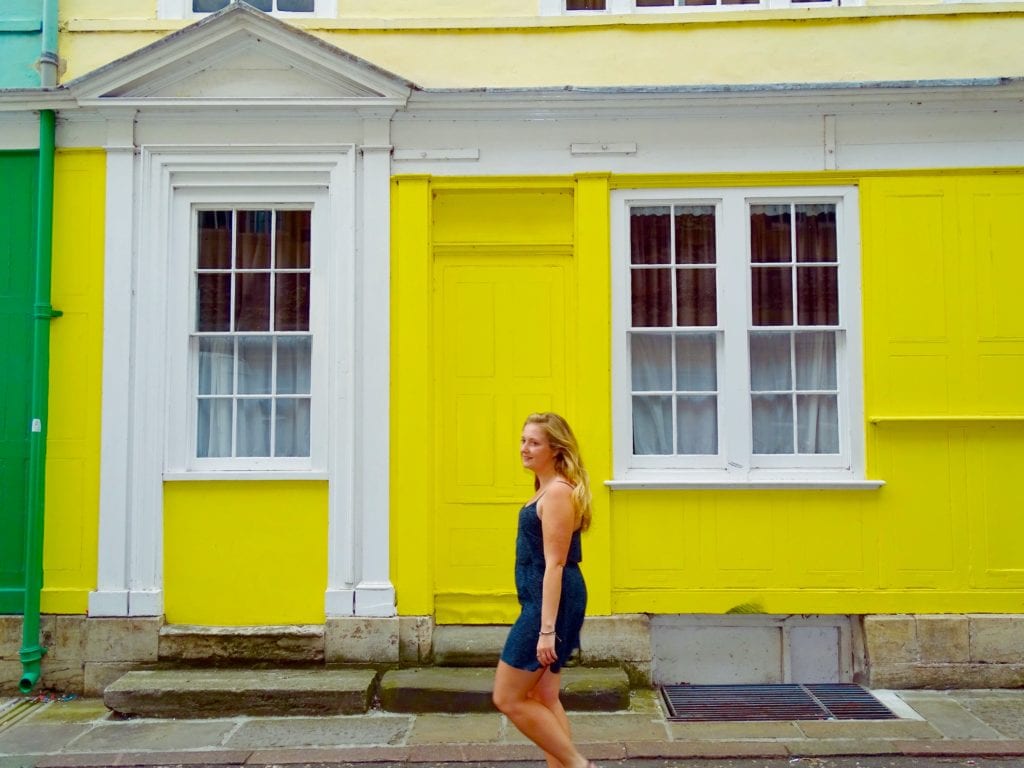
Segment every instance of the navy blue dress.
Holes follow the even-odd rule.
[[[545,565],[541,519],[537,513],[537,500],[520,509],[516,547],[515,581],[521,613],[511,629],[500,658],[511,666],[528,671],[535,671],[541,667],[536,657],[541,620],[543,578]],[[584,618],[587,599],[586,586],[578,564],[582,561],[580,534],[579,529],[572,534],[563,572],[561,595],[555,624],[557,660],[548,668],[557,673],[579,646],[580,632]]]

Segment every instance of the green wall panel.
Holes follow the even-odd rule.
[[[0,301],[0,613],[21,613],[24,571],[24,545],[29,444],[32,307],[38,159],[36,153],[0,153]]]

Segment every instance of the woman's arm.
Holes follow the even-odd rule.
[[[575,516],[571,500],[571,487],[565,483],[556,481],[552,483],[544,496],[540,510],[545,561],[545,568],[543,580],[540,636],[538,640],[538,659],[544,666],[555,662],[555,624],[561,597],[562,576],[574,528]]]

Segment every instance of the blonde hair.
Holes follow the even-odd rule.
[[[574,511],[580,522],[580,530],[588,530],[591,520],[591,503],[592,499],[589,483],[589,477],[582,460],[575,435],[566,420],[555,412],[532,413],[526,418],[525,424],[534,424],[543,428],[549,443],[555,454],[555,470],[573,485],[571,498]]]

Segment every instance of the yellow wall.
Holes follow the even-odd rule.
[[[164,563],[165,615],[167,623],[230,626],[323,623],[325,616],[324,602],[327,583],[327,483],[299,481],[169,482],[164,485]]]
[[[44,583],[40,609],[47,613],[86,613],[88,594],[96,585],[99,486],[100,404],[102,362],[105,154],[102,150],[60,151],[55,158],[54,223],[52,286],[52,305],[65,314],[51,323],[51,350],[43,563]]]
[[[490,18],[467,26],[441,20],[429,25],[378,20],[373,25],[347,20],[294,23],[332,44],[425,87],[507,87],[575,85],[596,86],[919,80],[1014,76],[1024,73],[1024,11],[1011,4],[980,7],[968,4],[903,7],[735,12],[619,17],[595,25],[583,19],[529,20],[500,23]],[[68,63],[65,82],[157,40],[182,25],[178,22],[132,21],[110,11],[104,16],[83,2],[65,10],[66,20],[60,39],[61,53]]]
[[[598,501],[594,530],[584,539],[585,565],[591,596],[590,612],[718,613],[752,602],[768,613],[818,613],[1019,611],[1024,592],[1024,524],[1014,470],[1024,462],[1024,307],[1016,292],[1024,280],[1019,252],[1024,173],[850,176],[800,175],[802,184],[860,183],[861,198],[868,476],[886,481],[882,490],[606,491],[600,483],[611,476],[611,429],[607,308],[609,304],[608,193],[612,186],[722,184],[760,185],[794,183],[796,178],[574,178],[575,216],[574,256],[577,264],[581,332],[575,356],[580,370],[572,413],[594,478]],[[454,581],[449,559],[459,555],[445,540],[448,517],[436,515],[437,488],[454,464],[432,468],[424,461],[422,437],[446,429],[430,417],[451,393],[417,386],[420,381],[442,382],[431,368],[437,339],[431,336],[431,274],[446,247],[438,238],[463,241],[485,259],[488,250],[479,244],[479,196],[451,194],[456,187],[478,191],[487,181],[418,178],[398,178],[394,186],[396,220],[418,223],[408,232],[395,228],[394,269],[393,445],[397,464],[392,468],[394,573],[401,614],[436,613],[439,621],[488,621],[510,612],[511,548],[518,502],[509,499],[502,514],[509,547],[492,547],[494,560],[507,556],[507,584],[498,587],[466,570]],[[540,201],[552,180],[523,179],[496,181]],[[529,333],[529,300],[520,304],[524,333]]]

